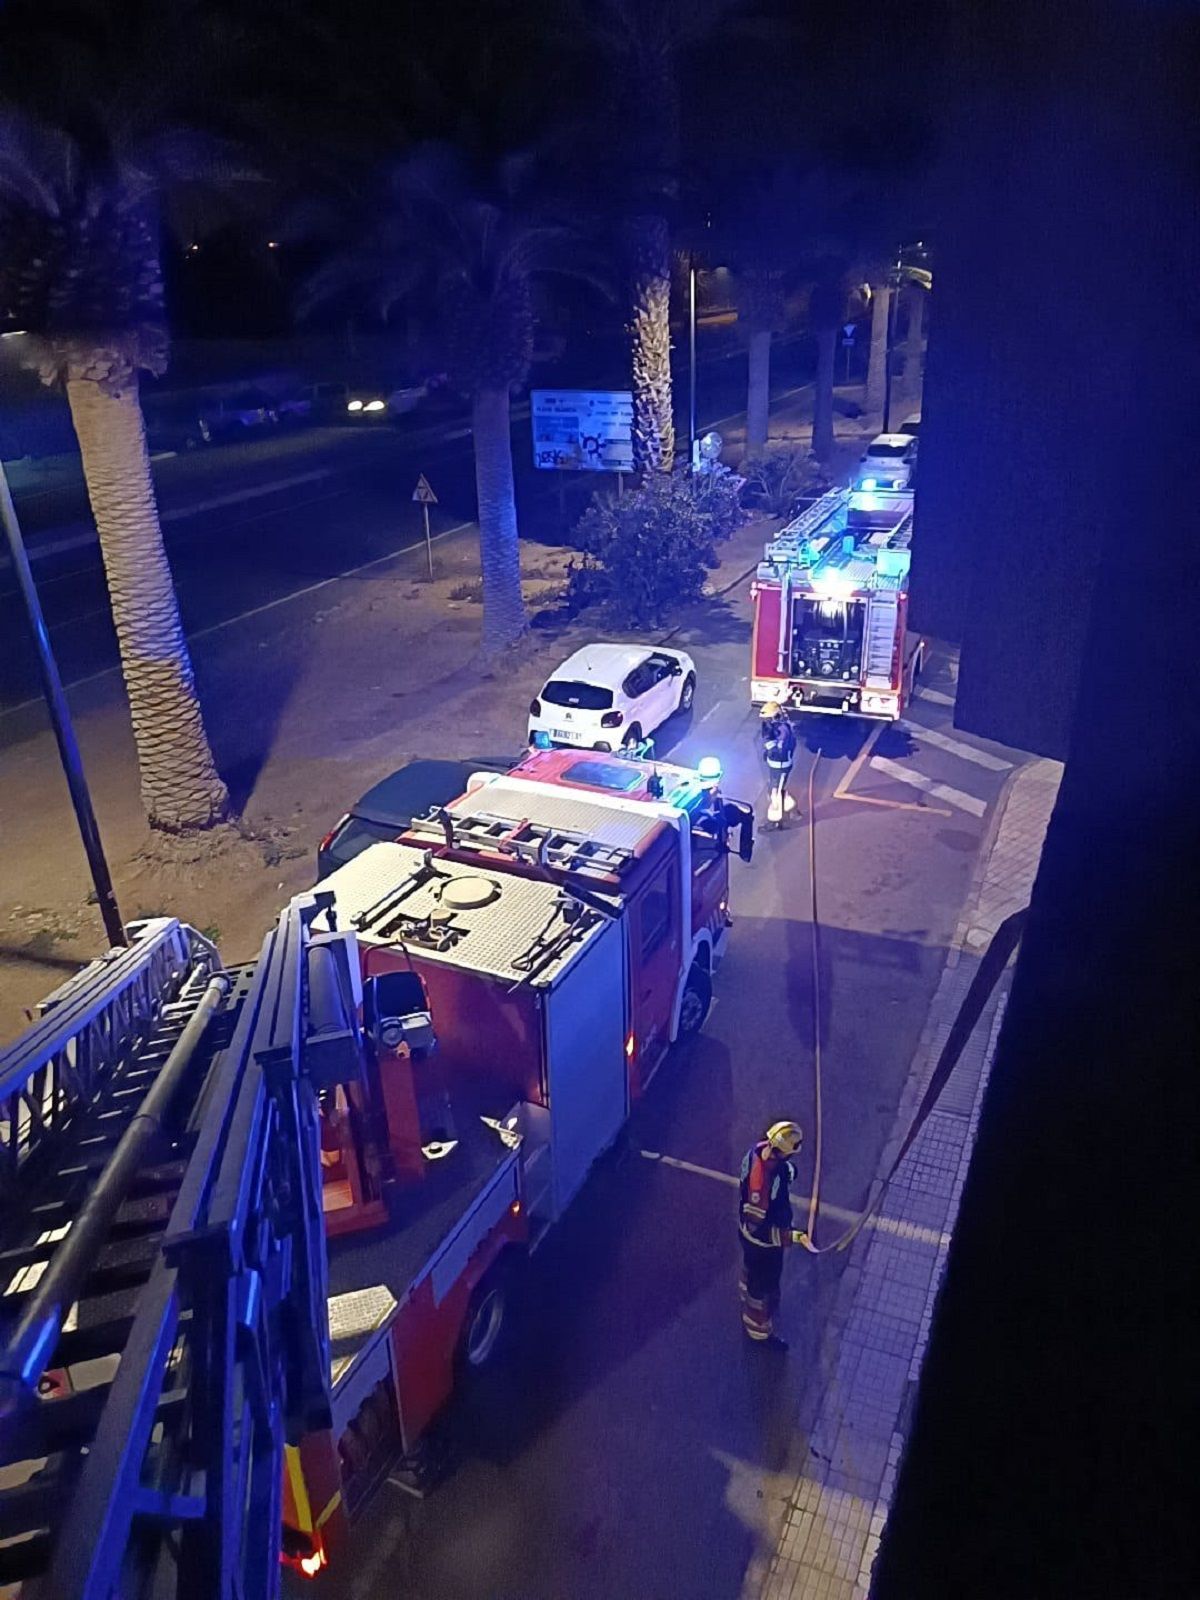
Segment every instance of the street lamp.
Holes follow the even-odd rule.
[[[896,320],[897,303],[902,279],[902,250],[898,249],[896,258],[890,275],[892,292],[889,298],[887,321],[884,372],[884,394],[882,420],[882,432],[887,433],[889,429],[891,405],[893,348]]]
[[[0,514],[18,586],[34,641],[43,691],[107,937],[114,947],[128,944],[104,852],[61,679],[50,646],[49,637],[3,465],[0,462]]]
[[[697,384],[696,353],[697,309],[697,278],[694,255],[689,255],[689,460],[694,468],[697,464],[696,449],[697,417],[696,406]]]

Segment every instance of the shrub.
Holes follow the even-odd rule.
[[[744,458],[740,468],[744,481],[743,500],[773,516],[794,516],[797,500],[818,496],[830,487],[830,481],[823,467],[810,450],[802,446],[782,442],[768,445]]]
[[[574,611],[598,603],[612,623],[623,628],[643,628],[657,624],[673,610],[702,596],[707,570],[717,565],[716,544],[729,536],[745,516],[740,504],[741,479],[721,466],[710,472],[695,474],[685,467],[670,474],[652,472],[637,490],[618,499],[608,494],[596,495],[576,527],[576,539],[584,559],[569,572],[569,603]]]

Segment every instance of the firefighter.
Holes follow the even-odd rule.
[[[760,717],[763,752],[771,779],[767,818],[770,823],[781,824],[785,815],[794,809],[795,801],[788,791],[788,784],[796,756],[796,738],[788,718],[778,703],[771,700],[763,706]]]
[[[739,1198],[739,1223],[743,1260],[740,1284],[743,1331],[752,1342],[786,1350],[786,1343],[774,1334],[773,1322],[778,1306],[785,1249],[804,1240],[803,1233],[793,1229],[789,1187],[797,1174],[790,1158],[799,1150],[803,1135],[795,1121],[779,1121],[746,1154],[741,1167]]]

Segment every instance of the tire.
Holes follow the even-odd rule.
[[[689,673],[685,679],[682,688],[677,708],[678,712],[685,713],[690,711],[693,704],[696,685],[695,675]]]
[[[468,1373],[480,1372],[490,1365],[503,1345],[512,1317],[512,1293],[515,1275],[501,1258],[486,1272],[473,1292],[461,1334],[458,1356],[462,1368]]]
[[[622,742],[622,749],[628,750],[642,742],[643,736],[640,724],[635,723],[628,729]]]
[[[692,1036],[700,1030],[709,1012],[712,998],[712,984],[710,975],[699,965],[693,964],[689,973],[681,1003],[677,1036],[681,1039]]]

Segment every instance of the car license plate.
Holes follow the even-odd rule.
[[[573,742],[577,737],[576,733],[570,730],[556,729],[551,729],[551,736],[553,739],[565,742]]]

